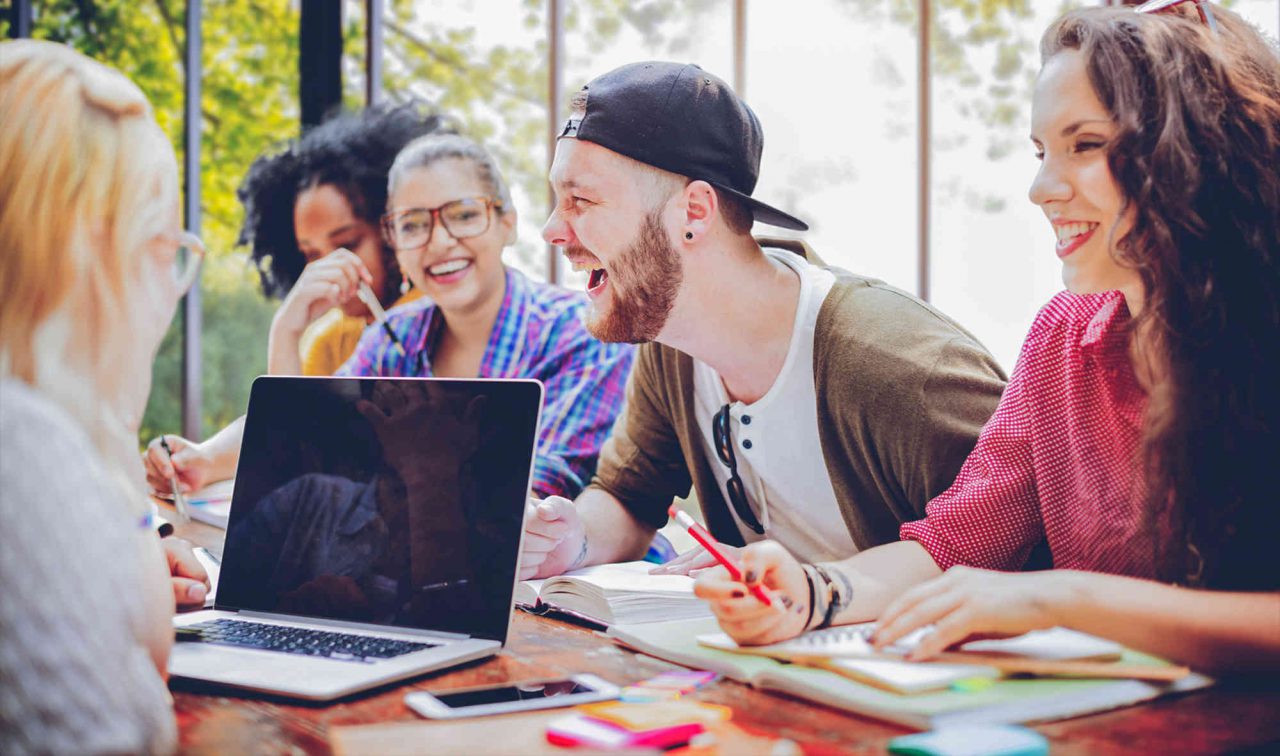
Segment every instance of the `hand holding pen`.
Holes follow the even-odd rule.
[[[180,521],[184,523],[191,521],[187,502],[180,489],[176,469],[171,476],[170,481],[175,509]],[[164,435],[160,436],[160,445],[168,456],[169,460],[172,466],[173,455],[173,451]]]
[[[669,510],[669,515],[679,524],[686,529],[693,538],[727,570],[732,581],[745,582],[741,570],[719,547],[719,545],[709,533],[686,513],[679,510],[673,505]],[[759,582],[749,586],[751,593],[765,606],[772,607],[772,601]]]

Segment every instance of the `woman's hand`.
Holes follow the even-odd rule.
[[[342,305],[355,296],[361,282],[372,285],[372,276],[362,261],[352,252],[340,248],[307,265],[274,316],[269,334],[268,355],[268,375],[299,375],[302,371],[299,345],[305,329],[328,310]]]
[[[162,550],[168,563],[175,603],[179,611],[195,609],[202,607],[210,587],[208,574],[196,556],[189,541],[174,537],[160,539]]]
[[[740,563],[744,582],[730,580],[727,569],[720,565],[703,571],[696,580],[694,588],[695,594],[708,601],[723,630],[737,642],[746,645],[761,645],[789,639],[803,633],[810,618],[808,578],[799,562],[780,545],[770,540],[749,545],[740,551]],[[750,592],[749,587],[757,584],[764,586],[773,603],[768,607]]]
[[[340,306],[355,296],[360,282],[372,285],[372,275],[362,261],[352,252],[344,248],[340,248],[308,264],[284,300],[273,320],[272,330],[301,333],[311,323],[333,307]]]
[[[917,629],[932,624],[934,628],[907,657],[912,660],[929,659],[950,647],[976,637],[1007,637],[1062,624],[1054,609],[1064,604],[1070,573],[1051,571],[1027,573],[1007,573],[955,566],[942,575],[912,588],[891,604],[881,616],[871,642],[878,649],[886,647]]]
[[[155,493],[166,495],[172,494],[171,479],[176,475],[181,493],[187,493],[199,489],[211,482],[214,460],[202,446],[179,436],[168,435],[151,440],[143,456],[147,482]],[[173,452],[172,460],[161,444],[161,438],[165,439]]]

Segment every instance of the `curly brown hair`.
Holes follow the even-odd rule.
[[[1186,15],[1138,14],[1127,8],[1093,8],[1068,13],[1048,29],[1041,41],[1042,61],[1068,48],[1082,52],[1093,89],[1116,123],[1117,133],[1107,150],[1110,169],[1134,224],[1115,244],[1117,261],[1138,271],[1145,288],[1145,306],[1133,324],[1135,360],[1149,368],[1149,398],[1141,449],[1151,528],[1164,534],[1156,558],[1164,579],[1217,588],[1272,589],[1280,586],[1274,540],[1280,532],[1280,49],[1237,15],[1216,6],[1217,34]]]

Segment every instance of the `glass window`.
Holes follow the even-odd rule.
[[[751,3],[747,20],[747,62],[745,98],[761,119],[765,137],[761,179],[754,195],[797,216],[812,226],[803,236],[828,263],[881,279],[911,292],[915,289],[917,249],[916,67],[915,20],[891,18],[881,7],[834,0],[807,2],[803,16],[784,3]],[[756,225],[756,234],[785,234],[768,226]]]
[[[1028,201],[1027,191],[1038,166],[1029,142],[1031,90],[1039,65],[1038,43],[1041,34],[1063,9],[1053,4],[1034,3],[976,18],[955,8],[943,8],[936,20],[938,43],[933,64],[940,73],[934,77],[933,192],[931,239],[931,299],[936,305],[974,333],[1008,371],[1012,369],[1025,334],[1039,308],[1062,289],[1060,264],[1054,253],[1054,235],[1042,212]]]
[[[519,219],[517,244],[505,252],[505,262],[539,281],[546,278],[546,248],[539,236],[547,201],[546,179],[547,41],[544,3],[532,3],[521,0],[424,0],[416,2],[388,2],[384,18],[384,92],[389,101],[398,102],[416,98],[432,104],[457,120],[463,131],[491,150],[510,187]]]

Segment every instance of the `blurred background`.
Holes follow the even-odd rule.
[[[161,347],[141,441],[169,431],[199,439],[244,412],[251,380],[266,369],[266,336],[276,302],[263,298],[245,249],[235,246],[242,213],[234,191],[256,155],[319,121],[331,109],[418,98],[435,106],[494,151],[513,188],[521,220],[520,240],[506,260],[532,276],[582,287],[538,237],[549,206],[546,173],[550,150],[569,96],[593,76],[629,61],[659,59],[695,62],[733,84],[761,118],[766,141],[757,195],[810,222],[807,239],[829,263],[877,277],[929,299],[976,334],[1009,370],[1036,310],[1061,288],[1051,229],[1025,195],[1037,165],[1028,139],[1029,93],[1038,67],[1037,38],[1054,17],[1081,0],[273,0],[5,0],[0,3],[0,36],[27,36],[64,42],[119,69],[143,87],[178,152],[188,186],[187,220],[212,250],[196,292],[186,301]],[[1280,0],[1223,0],[1274,38],[1280,33]]]

